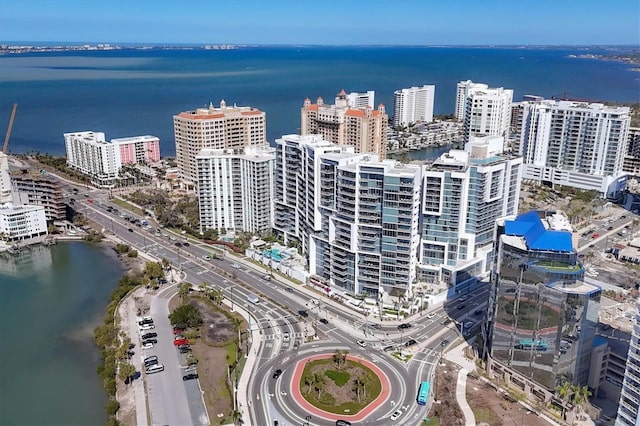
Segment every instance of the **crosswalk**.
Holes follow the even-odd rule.
[[[266,341],[271,340],[275,340],[279,338],[281,338],[282,334],[264,334],[261,336],[261,340]],[[289,333],[290,337],[291,340],[295,340],[296,338],[300,338],[304,337],[305,332],[297,332],[295,333]]]

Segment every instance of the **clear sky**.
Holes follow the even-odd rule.
[[[154,0],[0,0],[0,41],[29,41],[111,43],[286,44],[313,44],[336,45],[364,44],[451,45],[508,44],[640,44],[640,0],[399,0],[393,1],[371,0],[312,1],[300,0]]]

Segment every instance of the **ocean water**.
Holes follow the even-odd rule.
[[[24,249],[20,256],[0,255],[0,368],[0,425],[103,425],[106,421],[105,404],[107,396],[96,370],[99,360],[99,353],[93,341],[93,329],[101,323],[111,294],[123,272],[118,260],[105,249],[79,243],[59,243],[49,248],[40,246]]]
[[[320,96],[331,104],[338,91],[376,91],[376,104],[383,103],[389,114],[393,114],[393,92],[398,89],[425,84],[436,84],[435,114],[453,113],[456,82],[468,79],[515,90],[515,101],[527,93],[549,97],[567,97],[598,101],[640,102],[640,73],[631,71],[632,66],[620,62],[573,58],[568,55],[602,52],[580,48],[360,47],[265,47],[233,50],[135,50],[41,53],[0,56],[0,135],[4,135],[13,102],[19,104],[9,147],[11,152],[41,151],[56,154],[64,154],[63,133],[88,130],[105,132],[107,139],[148,134],[160,137],[162,156],[171,156],[175,153],[172,118],[173,114],[224,100],[229,104],[253,106],[266,112],[268,141],[272,143],[283,134],[297,133],[300,125],[300,109],[306,96],[315,101]]]

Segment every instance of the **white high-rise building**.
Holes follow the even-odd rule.
[[[435,85],[424,85],[421,87],[414,87],[398,90],[394,92],[394,108],[393,125],[397,126],[420,122],[425,123],[429,123],[433,121],[433,114],[435,90]]]
[[[0,206],[0,239],[9,242],[18,242],[38,237],[43,237],[47,235],[48,231],[44,206],[26,205],[15,206],[11,203],[7,203]]]
[[[101,132],[85,131],[86,132],[64,133],[67,165],[71,168],[90,177],[93,185],[100,187],[114,187],[121,165],[119,146],[110,143],[105,140],[105,134]]]
[[[198,193],[201,233],[209,229],[242,231],[256,233],[270,233],[273,222],[273,182],[275,159],[275,149],[265,146],[249,146],[240,151],[230,149],[224,150],[220,149],[206,148],[200,151],[196,158],[198,171]]]
[[[8,156],[4,153],[0,151],[0,205],[11,202],[12,198],[12,194],[11,181],[10,177],[9,170]]]
[[[633,327],[622,388],[618,408],[618,415],[615,422],[615,426],[636,426],[640,425],[640,329],[640,299],[636,303],[635,321]]]
[[[188,182],[197,183],[197,166],[196,157],[203,148],[224,149],[234,149],[241,150],[246,146],[267,144],[266,135],[266,113],[251,107],[229,106],[222,100],[219,109],[210,104],[208,108],[201,108],[191,111],[182,112],[173,117],[176,149],[176,161],[184,179]]]
[[[464,138],[465,142],[469,141],[471,136],[500,136],[507,140],[509,135],[509,128],[511,120],[511,106],[513,95],[513,90],[500,88],[491,88],[482,90],[475,89],[469,92],[466,101],[464,120]]]
[[[471,93],[478,90],[485,90],[489,89],[487,84],[479,83],[475,83],[470,80],[465,81],[460,81],[457,85],[455,108],[455,115],[458,121],[462,123],[464,122],[466,107],[467,99],[470,94]]]
[[[626,185],[626,175],[622,172],[628,139],[630,119],[630,111],[628,107],[607,106],[597,103],[586,103],[571,101],[540,100],[520,102],[516,116],[521,128],[516,130],[520,137],[513,149],[523,157],[525,164],[523,178],[539,183],[546,182],[551,184],[569,186],[587,190],[596,190],[609,197],[614,198],[624,190]]]
[[[421,242],[419,251],[418,280],[426,283],[445,284],[451,292],[458,292],[477,282],[476,277],[486,277],[490,269],[490,260],[493,248],[494,223],[497,218],[518,213],[522,158],[503,154],[503,137],[490,136],[481,138],[472,137],[463,150],[450,150],[423,170],[423,193],[421,210],[422,220]]]
[[[365,92],[352,92],[347,95],[347,100],[349,108],[362,109],[368,107],[373,109],[375,104],[375,91],[369,91]]]

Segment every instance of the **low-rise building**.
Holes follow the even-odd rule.
[[[16,206],[11,203],[6,203],[0,207],[0,239],[12,243],[39,237],[45,237],[47,234],[47,225],[45,213],[45,209],[43,206],[25,205]]]

